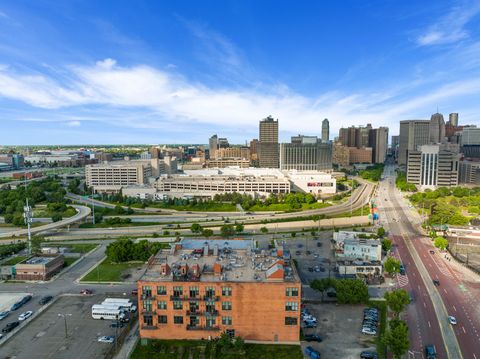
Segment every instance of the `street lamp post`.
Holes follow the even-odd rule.
[[[63,318],[64,319],[65,333],[65,338],[68,338],[67,319],[68,316],[72,316],[73,315],[69,313],[65,313],[63,314],[59,313],[58,316]]]
[[[32,251],[31,235],[30,226],[33,221],[33,214],[32,209],[28,202],[28,198],[26,198],[26,204],[24,207],[24,212],[23,217],[24,215],[24,221],[27,226],[28,240],[28,254],[31,255]]]

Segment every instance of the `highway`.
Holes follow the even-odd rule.
[[[89,216],[91,211],[88,207],[77,205],[71,205],[78,211],[75,215],[57,222],[49,223],[48,224],[36,227],[32,227],[30,231],[32,235],[38,233],[60,228],[72,224],[85,218]],[[27,229],[22,229],[18,230],[4,233],[0,233],[0,238],[9,238],[13,236],[19,237],[27,235]]]
[[[406,268],[406,275],[397,275],[397,287],[404,288],[412,294],[414,299],[412,304],[407,308],[407,320],[410,330],[410,336],[411,346],[408,358],[423,358],[425,345],[435,344],[439,358],[480,358],[478,330],[478,306],[473,305],[474,293],[478,293],[478,281],[471,283],[465,276],[455,277],[442,263],[438,250],[434,249],[429,238],[424,236],[420,229],[421,219],[417,212],[410,208],[409,204],[395,187],[394,166],[386,166],[385,173],[385,179],[381,182],[378,192],[378,205],[381,217],[386,217],[383,222],[387,222],[389,234],[394,243],[395,256],[400,259]],[[448,315],[454,315],[460,323],[456,326],[452,326],[448,321]],[[439,288],[433,285],[432,279],[440,279],[440,284]],[[468,288],[468,296],[462,289]],[[434,250],[436,254],[430,254],[429,250]],[[472,317],[476,317],[477,325],[475,321]]]

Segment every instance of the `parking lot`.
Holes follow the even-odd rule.
[[[29,322],[24,324],[24,328],[5,343],[0,345],[0,358],[13,357],[17,359],[26,358],[95,358],[102,357],[113,344],[96,342],[99,336],[115,336],[115,329],[110,327],[111,321],[95,320],[91,318],[91,306],[102,301],[105,297],[100,295],[88,296],[73,295],[60,297],[43,312]],[[67,321],[67,338],[65,338],[65,320],[59,314],[66,315]],[[118,329],[118,333],[123,329]]]
[[[286,240],[286,246],[289,249],[293,259],[297,260],[297,267],[302,283],[307,284],[315,279],[326,278],[335,276],[334,267],[334,263],[331,248],[332,231],[323,231],[318,233],[313,237],[308,231],[304,236],[300,236]]]
[[[317,334],[321,336],[323,340],[319,343],[302,341],[302,352],[306,346],[311,346],[320,352],[322,358],[331,358],[356,359],[360,358],[360,353],[365,350],[376,350],[375,345],[375,337],[361,334],[364,306],[344,305],[340,305],[321,303],[323,304],[306,304],[306,307],[310,313],[317,318],[317,328],[303,329],[304,334]]]

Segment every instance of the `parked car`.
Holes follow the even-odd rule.
[[[80,292],[80,294],[85,295],[89,295],[93,294],[93,291],[89,289],[82,289]]]
[[[363,334],[372,335],[376,335],[377,333],[378,332],[374,329],[369,327],[364,327],[362,328],[362,332]]]
[[[114,337],[110,336],[102,336],[98,338],[97,341],[103,343],[113,343],[114,341]]]
[[[311,251],[307,250],[306,253],[306,255],[311,255]]]
[[[320,359],[321,357],[319,352],[314,349],[310,346],[307,346],[304,351],[305,354],[308,358],[313,359]]]
[[[3,333],[8,333],[10,332],[20,324],[18,321],[13,321],[15,322],[8,323],[2,330]]]
[[[304,336],[304,340],[308,342],[322,342],[322,337],[316,334],[305,334]]]
[[[399,272],[401,275],[405,275],[406,273],[405,268],[403,264],[400,264]]]
[[[433,283],[435,286],[440,286],[440,281],[435,279],[434,278]]]
[[[431,254],[435,254],[435,251],[433,250],[429,250],[430,255]]]
[[[9,311],[2,311],[4,312],[0,312],[0,320],[2,320],[7,317],[10,313]]]
[[[364,351],[360,354],[360,358],[363,359],[378,359],[378,354],[376,352],[370,351]]]
[[[23,321],[27,319],[33,315],[33,311],[27,311],[19,315],[18,319],[19,321]]]
[[[301,254],[301,252],[297,250],[295,253],[297,256]]]
[[[426,345],[425,347],[426,359],[435,359],[437,358],[436,353],[436,349],[434,345]]]
[[[131,293],[132,295],[137,296],[138,294],[138,289],[133,289]]]
[[[318,325],[314,322],[304,322],[304,328],[316,328],[317,326]]]
[[[39,304],[44,305],[46,304],[53,299],[53,296],[48,295],[43,297],[42,297],[39,302]]]
[[[317,247],[321,247],[322,245],[322,243],[321,242],[317,242]]]
[[[448,316],[449,323],[453,325],[456,325],[457,323],[457,321],[455,317],[453,316]]]
[[[118,322],[116,321],[114,322],[112,322],[110,326],[112,328],[123,328],[123,326],[126,325],[122,322],[118,321]]]
[[[24,297],[23,297],[21,301],[22,304],[26,304],[28,302],[32,299],[32,295],[28,295]]]

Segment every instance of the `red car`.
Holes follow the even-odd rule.
[[[133,294],[131,295],[137,296],[138,294],[138,289],[133,289],[131,293]]]
[[[80,291],[80,294],[85,295],[89,295],[93,294],[93,291],[89,289],[84,289]]]

